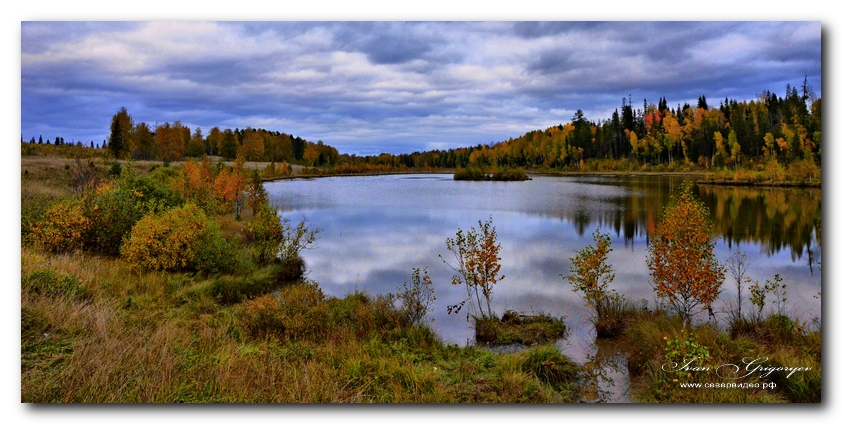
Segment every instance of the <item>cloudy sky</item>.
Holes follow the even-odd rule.
[[[193,129],[261,127],[332,144],[345,154],[397,153],[489,143],[569,121],[578,108],[591,120],[608,118],[626,96],[638,107],[664,96],[672,107],[704,95],[713,106],[725,98],[749,100],[765,89],[783,94],[787,83],[800,87],[805,75],[816,94],[822,94],[822,26],[820,22],[408,22],[152,22],[21,22],[21,136],[101,142],[107,135],[111,116],[124,105],[136,122],[161,123],[178,120]]]

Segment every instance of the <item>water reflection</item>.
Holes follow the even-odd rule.
[[[438,258],[449,254],[443,242],[460,228],[466,230],[492,215],[502,247],[502,272],[507,278],[494,289],[492,304],[498,313],[511,309],[530,314],[541,312],[566,316],[573,325],[589,332],[590,323],[574,324],[590,314],[584,303],[558,275],[569,272],[570,257],[592,241],[590,235],[598,226],[611,231],[614,250],[607,258],[617,272],[613,288],[630,299],[655,301],[645,260],[648,235],[655,227],[672,190],[683,183],[692,184],[696,179],[688,177],[537,177],[527,182],[481,182],[453,181],[449,175],[424,176],[384,176],[282,181],[266,184],[271,199],[293,222],[306,217],[314,226],[322,228],[317,249],[304,252],[310,275],[328,294],[340,297],[358,290],[378,295],[393,292],[409,278],[413,267],[428,268],[438,300],[431,315],[432,325],[445,341],[464,345],[472,342],[473,330],[463,316],[448,316],[444,305],[455,304],[464,298],[464,288],[450,286],[451,270]],[[798,319],[821,318],[820,301],[814,297],[821,289],[821,273],[817,265],[821,260],[821,190],[807,189],[759,189],[695,186],[696,192],[709,207],[719,235],[715,253],[722,262],[737,249],[747,252],[750,262],[749,277],[763,281],[781,273],[789,289],[787,308],[798,311]],[[732,281],[726,280],[718,309],[725,309],[728,301],[737,298]]]
[[[767,254],[773,254],[788,249],[794,262],[806,254],[810,269],[820,260],[821,232],[821,189],[765,188],[730,187],[701,185],[698,189],[698,195],[711,210],[716,222],[716,229],[728,243],[729,249],[733,244],[751,243],[760,245]]]
[[[588,355],[583,367],[581,386],[583,401],[590,403],[631,403],[631,399],[627,355],[618,349],[612,341],[599,338],[593,342],[593,351]]]

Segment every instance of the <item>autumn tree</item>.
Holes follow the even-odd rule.
[[[737,139],[736,131],[730,130],[728,137],[728,145],[731,152],[731,159],[734,163],[735,167],[739,166],[739,157],[741,153],[741,147]]]
[[[718,262],[713,252],[714,246],[712,239],[713,224],[709,217],[709,209],[691,193],[689,187],[683,185],[671,196],[669,204],[665,209],[660,223],[656,227],[648,251],[647,263],[658,298],[665,299],[673,310],[689,325],[693,316],[700,310],[711,310],[711,304],[718,298],[724,278],[725,269]]]
[[[145,160],[149,160],[156,157],[156,148],[154,136],[149,127],[145,122],[141,122],[135,126],[135,148],[131,153],[133,158]]]
[[[213,127],[210,131],[208,135],[206,140],[210,154],[217,154],[220,150],[223,140],[223,134],[218,127]]]
[[[242,157],[238,157],[234,167],[230,169],[228,168],[223,168],[216,177],[213,184],[213,193],[216,200],[222,205],[223,211],[228,211],[233,206],[236,218],[240,220],[241,211],[246,199],[245,190],[245,182],[243,174],[243,165],[244,161]]]
[[[183,159],[185,155],[184,128],[178,120],[174,124],[165,123],[156,127],[155,138],[157,151],[160,159],[174,161]]]
[[[260,205],[268,201],[268,195],[264,187],[261,174],[258,170],[252,170],[248,173],[248,177],[244,187],[246,195],[246,201],[251,209],[253,215],[256,215]]]
[[[251,129],[246,129],[243,142],[238,151],[238,155],[244,156],[246,160],[258,160],[264,155],[264,141],[260,134],[256,131]]]
[[[496,228],[492,226],[492,217],[487,222],[479,221],[479,229],[473,227],[466,233],[459,228],[454,239],[446,238],[446,247],[455,256],[452,264],[442,258],[443,262],[449,266],[457,273],[452,279],[452,285],[464,284],[466,288],[467,299],[474,317],[489,318],[493,316],[491,305],[491,297],[494,285],[505,278],[504,274],[498,276],[501,267],[500,262],[500,254],[501,246],[497,241]]]
[[[562,275],[573,287],[574,292],[581,292],[588,306],[594,308],[598,317],[604,316],[606,308],[615,292],[607,288],[615,276],[611,265],[607,263],[607,254],[612,251],[609,234],[603,233],[597,228],[593,235],[596,246],[590,245],[586,246],[581,250],[576,252],[576,256],[571,258],[572,264],[569,275]]]
[[[713,157],[713,161],[714,165],[720,164],[724,165],[728,157],[728,154],[725,147],[725,141],[720,132],[715,132],[714,135],[715,149],[715,153]]]
[[[280,260],[279,255],[284,236],[284,228],[279,217],[277,209],[264,202],[257,206],[257,209],[254,214],[254,219],[248,223],[247,229],[254,245],[254,260],[263,265],[272,261]]]

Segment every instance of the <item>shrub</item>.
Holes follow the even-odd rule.
[[[478,168],[470,166],[466,168],[457,167],[454,173],[454,180],[485,180],[487,175]]]
[[[436,299],[432,282],[425,267],[423,279],[421,276],[419,268],[413,268],[413,272],[411,278],[412,283],[403,282],[403,288],[399,290],[396,296],[400,303],[400,313],[405,316],[410,323],[415,324],[420,323],[431,309],[433,303]]]
[[[467,298],[460,304],[450,306],[448,310],[461,309],[462,303],[469,302],[472,315],[483,318],[493,317],[493,313],[490,302],[493,286],[504,279],[504,275],[498,275],[501,267],[499,253],[502,247],[497,241],[496,227],[492,226],[492,216],[487,222],[479,221],[479,231],[472,227],[467,234],[458,228],[455,239],[446,238],[446,247],[454,256],[454,263],[450,264],[439,254],[440,259],[458,274],[452,277],[452,285],[464,284],[466,288]]]
[[[167,183],[173,179],[177,174],[175,168],[157,168],[153,170],[147,175],[136,175],[131,167],[126,166],[118,183],[120,187],[135,192],[139,193],[141,198],[146,202],[156,205],[156,207],[163,209],[181,206],[185,203],[185,199],[183,195],[169,187]]]
[[[286,287],[280,291],[278,295],[268,294],[247,302],[243,312],[242,322],[247,333],[256,338],[263,338],[270,337],[285,340],[297,340],[302,339],[321,340],[328,330],[328,305],[324,302],[324,294],[317,286],[308,284],[297,284]]]
[[[267,203],[262,203],[257,209],[254,219],[248,223],[248,232],[254,246],[254,260],[260,264],[265,264],[279,259],[278,257],[284,238],[284,228],[275,208],[271,207]]]
[[[214,278],[208,288],[210,295],[220,302],[227,304],[241,302],[270,292],[279,286],[277,266],[275,267],[265,267],[250,273],[246,276],[225,275]]]
[[[570,270],[570,274],[566,276],[562,275],[573,287],[573,292],[581,292],[588,307],[594,308],[598,319],[604,315],[608,303],[614,295],[614,290],[610,290],[608,287],[615,277],[612,266],[607,263],[607,254],[612,252],[610,238],[608,234],[603,233],[597,228],[593,235],[593,239],[596,243],[596,247],[589,245],[581,250],[576,252],[576,256],[571,259],[572,264]]]
[[[111,165],[111,166],[109,170],[108,175],[114,177],[119,177],[122,171],[122,168],[120,163],[116,161]]]
[[[321,229],[308,226],[306,220],[302,220],[293,229],[288,218],[281,218],[281,224],[283,228],[283,236],[278,253],[280,261],[289,271],[303,270],[303,262],[300,257],[301,252],[312,246],[314,244]]]
[[[687,334],[682,330],[679,337],[672,339],[665,336],[664,338],[666,342],[665,356],[667,371],[676,372],[676,376],[681,379],[693,377],[693,373],[677,372],[685,365],[690,368],[702,368],[710,360],[711,356],[707,348],[699,343],[694,333]]]
[[[59,203],[51,207],[46,211],[44,219],[32,227],[31,236],[34,243],[42,249],[52,252],[66,252],[83,248],[85,239],[91,227],[91,220],[86,216],[84,205],[80,200],[71,200]]]
[[[41,222],[45,219],[47,210],[49,209],[52,199],[46,195],[33,193],[23,189],[21,196],[21,236],[22,240],[27,239],[33,227]]]
[[[173,271],[178,270],[200,270],[214,272],[229,270],[233,266],[235,255],[232,247],[223,236],[219,225],[208,217],[194,203],[188,203],[181,207],[175,208],[160,214],[150,214],[139,221],[133,228],[129,238],[121,250],[122,256],[134,266],[144,269]]]
[[[108,185],[99,187],[94,193],[87,194],[83,199],[85,206],[85,212],[91,223],[90,230],[86,237],[85,248],[102,254],[118,256],[124,239],[135,225],[151,208],[151,204],[143,201],[142,193],[123,188],[114,188]]]

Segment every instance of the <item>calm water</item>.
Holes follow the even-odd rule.
[[[278,181],[265,185],[272,201],[295,223],[303,218],[322,230],[316,249],[303,252],[310,276],[328,294],[340,297],[358,290],[374,294],[393,292],[411,277],[412,267],[427,268],[435,286],[437,301],[432,312],[433,326],[445,341],[462,345],[471,342],[472,331],[463,314],[448,316],[446,306],[463,300],[465,288],[450,286],[452,272],[438,256],[451,259],[444,240],[492,216],[497,229],[505,278],[494,290],[492,305],[499,314],[508,309],[529,313],[541,311],[566,317],[574,332],[561,348],[582,363],[595,351],[588,309],[559,274],[567,274],[574,253],[592,242],[591,234],[598,227],[610,234],[614,250],[608,255],[616,273],[613,288],[628,298],[656,303],[646,263],[648,234],[654,229],[671,192],[682,183],[694,184],[695,178],[686,177],[538,177],[526,182],[481,182],[453,181],[451,175],[401,175],[369,177],[343,177]],[[821,190],[812,189],[763,189],[693,185],[695,193],[707,204],[716,223],[717,243],[715,253],[722,262],[738,249],[749,254],[749,278],[764,281],[780,273],[788,287],[786,306],[791,315],[805,321],[821,316],[820,300],[815,297],[821,289]],[[718,309],[724,309],[737,298],[732,278],[725,281]],[[752,308],[745,287],[743,311]]]

